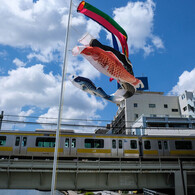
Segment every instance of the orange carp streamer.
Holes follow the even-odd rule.
[[[119,83],[128,83],[132,85],[136,88],[140,88],[140,84],[142,88],[143,86],[143,85],[141,81],[129,73],[124,67],[122,63],[113,53],[114,52],[106,51],[98,47],[84,46],[78,46],[73,49],[73,55],[76,55],[80,54],[84,56],[96,69],[102,73],[119,81]]]

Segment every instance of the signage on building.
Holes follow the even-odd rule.
[[[137,88],[138,91],[148,90],[149,88],[148,81],[148,77],[135,77],[140,80],[141,80],[144,85],[144,88],[139,87],[141,88]]]

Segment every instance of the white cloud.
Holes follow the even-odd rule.
[[[34,107],[41,109],[49,109],[46,113],[40,116],[44,116],[56,118],[58,115],[58,108],[60,92],[61,84],[61,77],[52,73],[44,73],[44,65],[38,64],[28,68],[22,67],[17,68],[19,69],[9,71],[7,76],[0,77],[0,106],[2,110],[6,110],[6,114],[10,114],[14,115],[19,113],[20,116],[25,115],[31,115],[35,111],[31,108]],[[99,117],[96,112],[105,108],[106,104],[104,101],[98,101],[95,97],[91,96],[76,88],[72,85],[70,81],[67,81],[66,84],[64,96],[64,103],[63,118],[71,119],[72,118],[97,118]],[[28,111],[23,111],[23,107],[29,107]],[[38,121],[40,122],[44,120],[40,118]]]
[[[10,0],[9,2],[6,0],[2,0],[0,8],[1,17],[0,22],[0,44],[7,45],[14,47],[28,48],[30,47],[33,51],[30,57],[38,57],[39,60],[44,62],[53,60],[52,55],[55,51],[61,52],[61,55],[63,55],[64,44],[67,21],[69,2],[61,0],[57,1],[49,0],[48,1],[40,0],[35,3],[31,0]],[[70,40],[75,43],[78,38],[83,34],[85,30],[84,26],[86,23],[86,19],[80,16],[73,10],[71,25],[72,29],[79,28],[78,33],[72,30]],[[74,16],[76,13],[76,17]]]
[[[87,23],[87,28],[86,28],[88,33],[89,31],[91,35],[97,39],[99,38],[99,34],[102,28],[100,25],[92,20],[88,20]]]
[[[19,67],[18,69],[9,71],[8,76],[0,77],[0,88],[1,92],[0,97],[0,105],[2,108],[6,108],[7,112],[11,112],[14,107],[13,113],[19,113],[22,107],[28,105],[35,105],[41,107],[47,107],[47,104],[51,104],[57,97],[57,93],[59,89],[59,79],[51,73],[47,74],[43,73],[43,65],[38,64],[29,68]],[[48,91],[52,92],[53,91],[54,93],[49,94]]]
[[[23,62],[17,58],[16,57],[13,61],[13,62],[16,66],[21,67],[26,65],[27,64]]]
[[[164,48],[164,46],[162,40],[157,36],[152,36],[152,41],[156,48]]]
[[[148,0],[144,2],[137,1],[139,2],[128,2],[127,6],[119,8],[116,8],[113,13],[114,13],[114,18],[125,30],[128,36],[128,44],[130,53],[133,53],[138,51],[142,49],[145,53],[145,55],[149,55],[150,53],[154,51],[155,48],[159,49],[164,48],[164,46],[162,40],[157,36],[153,34],[154,16],[155,7],[155,3],[151,0]]]
[[[25,117],[23,116],[27,117],[25,116],[29,116],[34,113],[33,109],[30,109],[26,111],[21,111],[19,114],[19,115],[21,118],[22,119]]]
[[[63,54],[65,34],[67,24],[69,8],[69,2],[61,0],[57,1],[49,0],[48,1],[40,0],[35,3],[31,0],[8,0],[2,0],[0,9],[2,21],[0,19],[0,44],[24,48],[29,47],[34,51],[27,57],[31,59],[34,57],[43,62],[48,62],[54,59],[52,56],[54,52],[58,51],[62,56]],[[156,48],[159,49],[164,47],[161,39],[157,36],[153,34],[153,25],[155,5],[152,0],[148,0],[145,2],[128,2],[127,6],[115,9],[113,13],[115,19],[126,31],[128,35],[129,52],[135,52],[143,49],[147,55]],[[84,16],[76,12],[76,7],[73,5],[71,24],[71,32],[69,48],[72,48],[80,37],[87,31],[91,33],[94,37],[99,38],[99,32],[103,29],[100,25]],[[74,4],[78,4],[77,0]]]
[[[93,79],[101,76],[101,73],[96,69],[85,59],[79,56],[78,58],[74,56],[72,57],[70,57],[68,65],[68,73],[73,74],[79,75],[85,77],[90,78],[88,79]]]
[[[26,57],[30,60],[34,58],[37,58],[39,61],[48,63],[49,62],[53,60],[53,56],[52,53],[48,52],[50,53],[46,53],[45,55],[41,53],[42,54],[38,53],[37,54],[35,53],[31,53]]]
[[[193,69],[191,70],[193,71],[188,72],[190,71],[184,71],[179,78],[179,82],[178,80],[177,85],[175,85],[169,93],[171,95],[178,95],[182,94],[185,90],[192,91],[194,91],[195,89],[195,68]]]

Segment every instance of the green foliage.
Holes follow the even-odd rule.
[[[92,192],[85,192],[85,194],[83,195],[94,195],[94,193]]]

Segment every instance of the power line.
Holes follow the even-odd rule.
[[[62,120],[78,121],[85,121],[94,122],[92,121],[97,122],[112,122],[112,120],[108,120],[98,119],[74,119],[62,118]],[[32,116],[18,115],[4,115],[5,118],[5,116],[10,117],[16,117],[20,118],[23,117],[28,118],[32,118],[39,119],[37,118],[48,119],[58,119],[54,117],[46,117]]]
[[[111,120],[105,119],[106,120],[102,119],[73,119],[69,118],[71,119],[66,118],[62,118],[62,121],[77,121],[92,122],[107,122],[111,123],[115,121],[113,120]],[[17,115],[4,115],[5,118],[5,116],[10,117],[14,117],[19,118],[23,117],[25,118],[29,118],[40,119],[38,118],[52,120],[57,120],[57,118],[53,117],[45,117],[33,116]],[[132,120],[132,121],[121,120],[124,121],[126,123],[131,123],[136,122]],[[139,123],[141,122],[136,121]]]
[[[74,127],[92,128],[100,128],[116,130],[117,129],[121,130],[122,129],[137,129],[136,127],[132,127],[116,126],[114,127],[110,126],[110,127],[102,125],[96,125],[90,124],[92,125],[82,124],[75,124],[65,123],[67,124],[62,123],[61,126]],[[57,125],[57,123],[51,123],[47,122],[49,123],[43,122],[32,122],[22,121],[6,120],[2,120],[3,123],[18,124],[36,125],[55,126]],[[165,127],[138,127],[141,129],[163,129],[167,127]],[[181,128],[175,127],[172,128],[175,129],[179,129]],[[190,128],[191,130],[195,129],[195,128]],[[189,128],[185,128],[188,129],[189,131]]]
[[[20,124],[24,124],[39,125],[44,125],[55,126],[58,124],[56,123],[51,123],[35,122],[19,121],[7,120],[3,120],[4,123],[11,123],[18,124],[16,123]],[[96,125],[76,124],[63,124],[62,122],[61,126],[67,126],[82,127],[93,127],[102,128],[106,128],[106,126]]]

